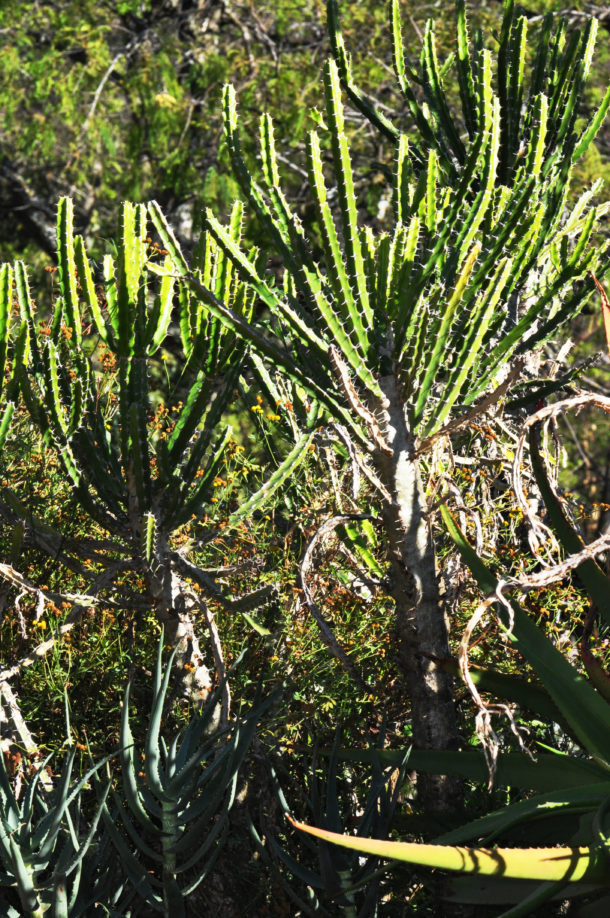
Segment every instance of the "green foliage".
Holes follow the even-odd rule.
[[[226,686],[221,686],[201,712],[192,714],[186,726],[178,731],[168,745],[161,736],[161,723],[174,653],[164,673],[161,661],[163,638],[158,648],[151,709],[145,743],[145,772],[140,772],[139,757],[130,728],[130,686],[125,691],[119,754],[121,762],[122,794],[112,789],[116,812],[111,813],[107,801],[112,781],[103,786],[96,772],[115,754],[98,761],[78,782],[70,783],[77,750],[73,745],[50,795],[40,785],[51,755],[38,768],[20,802],[12,789],[3,758],[0,762],[0,856],[5,872],[0,878],[3,888],[15,887],[22,910],[18,913],[8,899],[2,900],[7,916],[30,915],[37,918],[49,909],[60,918],[99,914],[110,906],[112,916],[137,914],[127,909],[136,896],[165,915],[186,915],[184,900],[206,877],[227,835],[228,816],[235,800],[238,777],[257,724],[275,698],[271,694],[244,717],[237,717],[230,727],[218,726],[218,704]],[[82,791],[93,782],[99,799],[92,819],[82,812]],[[141,863],[141,857],[160,866],[158,879]],[[153,847],[160,834],[162,842],[159,854]]]
[[[282,130],[298,145],[304,138],[317,77],[312,71],[312,54],[324,41],[321,0],[301,0],[289,5],[269,0],[252,12],[169,3],[76,3],[71,1],[58,8],[48,4],[33,8],[25,1],[0,12],[0,21],[6,52],[0,63],[0,95],[4,117],[0,132],[0,161],[8,167],[0,176],[0,193],[9,218],[0,222],[1,261],[23,260],[42,271],[39,247],[52,256],[51,210],[59,197],[78,189],[77,222],[86,234],[87,246],[96,258],[101,257],[104,239],[113,236],[117,201],[158,199],[176,222],[179,218],[184,238],[192,244],[198,231],[197,201],[205,200],[223,213],[230,209],[236,190],[218,143],[220,87],[229,77],[243,86],[243,103],[256,113],[269,107],[282,113]],[[384,23],[381,10],[367,17],[367,26],[378,32]],[[356,11],[346,25],[349,35],[361,28],[362,16]],[[295,193],[302,179],[290,170],[287,177]],[[40,301],[47,299],[40,283]]]
[[[510,112],[521,108],[522,75],[514,86],[503,71],[516,68],[522,52],[515,39],[525,20],[515,20],[513,6],[507,6],[498,61],[499,93],[492,89],[491,54],[480,47],[469,50],[463,6],[459,18],[467,71],[477,71],[477,83],[462,100],[463,116],[472,126],[469,144],[452,149],[449,135],[457,137],[459,120],[452,117],[436,71],[432,29],[427,34],[420,81],[432,87],[426,112],[443,112],[435,119],[419,111],[418,125],[424,146],[418,147],[396,131],[396,165],[393,194],[395,225],[391,234],[379,236],[358,228],[352,169],[344,127],[338,77],[347,85],[351,100],[358,102],[338,32],[334,31],[338,64],[328,61],[325,72],[326,114],[338,195],[338,228],[328,205],[319,133],[311,131],[308,144],[309,183],[321,231],[323,259],[313,256],[297,216],[291,212],[280,189],[271,120],[263,115],[260,138],[264,185],[258,186],[241,154],[234,90],[227,86],[224,98],[225,131],[237,179],[274,243],[294,287],[294,294],[280,298],[229,237],[208,209],[206,226],[243,277],[261,296],[284,335],[308,351],[308,366],[298,365],[282,347],[231,317],[193,281],[190,287],[227,326],[248,337],[253,345],[287,372],[362,437],[362,424],[337,406],[346,399],[346,382],[334,365],[328,348],[337,347],[347,370],[357,378],[362,398],[382,398],[377,377],[395,372],[408,405],[410,427],[425,437],[437,432],[456,407],[477,403],[514,354],[526,353],[549,338],[561,323],[581,309],[594,287],[586,271],[604,273],[604,254],[589,245],[590,234],[607,207],[591,206],[592,192],[585,192],[566,220],[564,216],[572,164],[590,144],[610,102],[610,93],[586,128],[575,134],[576,101],[587,74],[596,30],[591,26],[556,65],[557,73],[546,66],[548,35],[541,43],[531,79],[527,114],[513,124]],[[404,69],[398,58],[396,79],[407,93]],[[565,101],[558,86],[560,72],[562,86],[578,87]],[[362,110],[380,127],[368,105]],[[396,54],[403,45],[395,34]]]
[[[2,903],[6,916],[26,915],[38,918],[50,909],[60,918],[79,918],[87,913],[83,898],[89,903],[97,898],[112,899],[112,876],[96,875],[90,869],[91,864],[96,864],[95,843],[96,833],[110,785],[102,790],[100,804],[89,826],[82,812],[82,793],[97,770],[108,761],[108,757],[99,762],[78,781],[71,782],[76,753],[73,746],[64,762],[51,793],[40,787],[52,754],[48,756],[36,770],[20,801],[11,786],[3,758],[0,758],[0,857],[4,872],[0,879],[3,888],[15,887],[20,907],[20,912],[4,897]],[[83,862],[87,858],[88,862],[85,868]]]
[[[288,896],[304,915],[333,915],[335,906],[348,918],[366,918],[377,914],[382,893],[380,882],[383,873],[377,860],[348,856],[324,845],[315,845],[296,856],[279,843],[270,826],[264,826],[265,847],[252,822],[250,828],[260,854],[268,855],[273,874],[286,891]],[[357,837],[364,837],[370,833],[383,836],[389,832],[409,758],[408,752],[390,773],[381,767],[377,758],[372,756],[373,775],[357,826]],[[309,772],[308,788],[299,792],[313,821],[332,831],[340,832],[347,817],[345,795],[340,792],[341,777],[338,759],[340,733],[338,729],[326,773],[326,787],[319,781],[316,750]],[[278,776],[272,766],[272,778],[283,815],[290,817],[290,808]],[[295,891],[295,879],[305,886],[304,893]],[[311,859],[318,862],[313,870],[305,864]],[[293,785],[289,797],[294,798],[298,791]],[[356,822],[354,814],[350,812],[350,822]]]
[[[74,539],[71,552],[92,565],[101,564],[107,571],[101,575],[111,608],[148,607],[150,603],[132,591],[127,599],[122,582],[128,569],[135,572],[161,614],[169,614],[179,632],[175,604],[179,581],[174,567],[187,565],[186,559],[172,553],[170,538],[214,501],[215,487],[231,429],[222,430],[222,420],[243,367],[245,347],[182,288],[178,290],[170,265],[187,270],[180,248],[157,205],[123,205],[117,258],[106,255],[103,264],[103,283],[96,285],[82,238],[73,234],[73,202],[63,198],[58,209],[59,294],[49,326],[44,320],[37,322],[23,264],[16,263],[17,301],[28,330],[32,356],[30,369],[18,358],[15,367],[30,417],[53,446],[79,508],[111,537],[106,545],[116,557],[105,562],[95,546]],[[254,297],[236,277],[231,266],[211,238],[202,236],[194,275],[213,289],[222,302],[246,319],[251,315]],[[274,493],[300,459],[312,436],[307,433],[245,506],[242,514],[250,514]],[[164,348],[172,320],[178,328],[183,358],[178,372],[167,383],[167,406],[158,397],[163,387]],[[220,593],[213,580],[191,565],[188,572],[214,595]],[[234,206],[229,232],[238,241],[241,229],[241,207]],[[3,495],[19,518],[28,511],[11,490]],[[164,250],[147,235],[149,218],[162,238]],[[45,532],[47,547],[57,546],[63,537],[53,530]],[[23,321],[16,348],[23,351],[26,339]],[[196,672],[195,683],[208,684],[207,675]],[[110,371],[111,384],[104,390],[100,382]],[[96,329],[101,348],[90,333]],[[9,285],[11,274],[7,267],[4,277]]]
[[[227,835],[229,813],[235,800],[239,772],[253,737],[256,725],[273,700],[273,695],[260,704],[245,718],[238,718],[229,730],[218,726],[220,699],[224,686],[211,696],[201,713],[194,714],[185,729],[178,732],[168,744],[161,736],[161,725],[174,652],[164,673],[161,660],[163,644],[160,640],[154,679],[152,704],[143,752],[144,772],[140,772],[140,758],[130,727],[130,685],[125,692],[121,730],[120,754],[124,803],[116,792],[113,796],[126,837],[120,833],[106,809],[104,813],[105,828],[115,846],[126,874],[141,899],[164,915],[186,915],[185,898],[196,889],[209,872]],[[151,860],[158,866],[161,877],[153,876],[147,866]],[[158,853],[153,847],[160,834],[161,849]]]
[[[408,57],[399,2],[392,3],[384,49],[378,9],[328,7],[333,56],[324,66],[324,114],[312,110],[302,61],[316,55],[307,37],[307,19],[321,4],[310,2],[298,25],[286,4],[266,3],[251,33],[224,7],[193,54],[182,54],[184,37],[206,11],[134,2],[84,8],[76,22],[69,6],[38,8],[25,31],[0,12],[0,26],[16,38],[0,68],[0,88],[32,79],[28,102],[16,91],[8,106],[1,143],[15,158],[3,171],[32,199],[17,174],[31,151],[57,167],[53,190],[81,187],[83,199],[59,198],[52,310],[20,259],[0,272],[0,410],[2,550],[2,645],[21,676],[22,707],[47,719],[68,685],[79,700],[74,733],[91,717],[105,719],[93,745],[113,745],[124,667],[148,666],[152,639],[164,622],[181,691],[202,707],[165,743],[162,723],[185,718],[166,704],[170,675],[158,648],[152,699],[129,683],[119,718],[121,785],[82,816],[80,797],[93,771],[71,785],[77,755],[71,751],[49,807],[36,776],[22,799],[1,769],[2,849],[7,908],[82,914],[136,915],[144,908],[184,915],[213,871],[234,872],[231,845],[250,853],[234,803],[240,774],[246,810],[261,798],[251,831],[265,870],[259,896],[281,913],[266,880],[275,879],[302,913],[365,915],[402,908],[400,884],[378,867],[396,849],[411,863],[506,874],[517,914],[525,914],[577,879],[606,884],[609,714],[606,673],[589,649],[585,589],[551,587],[542,599],[501,597],[502,580],[537,564],[519,548],[523,525],[505,488],[506,455],[482,456],[481,439],[464,431],[486,411],[497,411],[525,365],[583,307],[606,272],[607,245],[597,242],[605,213],[594,144],[610,95],[586,89],[597,25],[586,20],[580,33],[546,17],[528,48],[529,20],[509,1],[492,51],[458,2],[455,54],[447,56],[447,24],[426,24],[418,64]],[[479,691],[518,706],[546,744],[553,723],[559,745],[528,761],[508,741],[455,751],[457,720],[434,734],[437,710],[453,710],[448,675],[460,672],[447,644],[441,595],[459,623],[477,601],[471,584],[454,597],[458,549],[505,630],[502,661],[469,672],[478,721],[462,688],[461,732],[473,744],[486,712]],[[324,783],[316,757],[303,803],[306,818],[337,834],[348,828],[355,803],[365,800],[351,854],[325,844],[303,848],[283,822],[313,741],[322,742],[345,717],[345,752],[336,737]],[[453,775],[480,783],[493,763],[502,789],[490,800],[468,789],[462,827],[430,814],[451,784],[420,784],[420,775]],[[547,475],[534,437],[530,480],[567,555],[581,549],[581,536]],[[510,437],[517,412],[576,384],[578,366],[547,379],[529,364],[503,422]],[[206,194],[204,228],[192,252],[156,202],[142,203],[157,188],[164,206]],[[432,846],[387,847],[398,795],[423,813]],[[439,531],[436,502],[442,483],[481,527],[476,551],[445,507]],[[588,557],[576,572],[601,613],[602,640],[609,616],[606,574]],[[232,683],[254,710],[231,721],[225,666],[246,644],[252,652]],[[579,657],[568,659],[550,637],[566,605],[572,620],[563,631],[585,629]],[[278,128],[290,147],[278,155],[273,120],[264,113],[259,122],[260,178],[250,169],[255,134],[246,118],[266,107],[280,112]],[[122,205],[117,240],[102,253],[91,233],[107,231],[106,200],[135,199]],[[219,155],[208,137],[216,124],[216,87],[231,73],[238,86],[223,91],[224,140]],[[270,682],[293,681],[262,705],[253,672],[262,658]],[[498,891],[466,876],[454,895],[480,903]],[[404,753],[369,740],[380,728],[382,708]],[[205,625],[216,664],[216,691],[197,634]],[[279,47],[288,67],[251,55],[257,46]],[[268,748],[277,751],[272,778],[253,777]],[[370,833],[383,838],[365,861],[356,849]],[[580,197],[569,190],[572,174],[594,181]],[[474,493],[495,462],[481,513]],[[28,659],[29,634],[53,639]],[[407,811],[400,828],[417,835],[422,825]],[[391,87],[382,66],[391,45],[395,72]],[[407,766],[419,774],[416,788],[402,783]],[[52,96],[58,113],[47,123],[42,112]],[[373,765],[369,785],[352,763]],[[359,88],[369,78],[377,83],[374,100]],[[535,678],[514,673],[525,659]],[[99,161],[104,164],[99,195],[94,176]],[[496,637],[475,651],[480,663]],[[257,727],[261,741],[245,762]],[[327,646],[345,668],[329,664]],[[476,21],[494,19],[484,6]]]
[[[363,853],[469,874],[539,882],[524,898],[522,884],[514,884],[512,901],[519,902],[513,914],[526,915],[556,894],[570,895],[568,884],[586,881],[601,889],[608,885],[608,837],[607,820],[610,750],[605,740],[610,724],[610,707],[604,693],[596,691],[597,680],[586,681],[575,666],[566,660],[515,599],[505,597],[511,585],[491,571],[469,544],[447,507],[442,508],[442,516],[450,535],[490,605],[495,599],[495,613],[508,641],[519,650],[521,657],[529,662],[583,751],[595,761],[595,775],[590,770],[593,764],[583,760],[580,754],[541,756],[535,761],[503,757],[501,780],[531,788],[545,788],[544,792],[485,816],[438,837],[433,845],[349,838],[324,826],[317,830],[298,822],[297,827],[320,838]],[[583,545],[570,526],[548,480],[534,437],[530,440],[537,480],[559,538],[572,555]],[[476,752],[433,753],[415,750],[408,760],[415,767],[474,776],[479,765]],[[577,568],[593,600],[598,602],[602,614],[607,606],[608,579],[593,559],[587,559]],[[476,881],[469,883],[465,880],[458,885],[460,900],[484,904],[494,882],[481,889]],[[511,848],[488,847],[505,838],[514,839],[517,831],[524,832],[528,844],[543,844],[549,838],[565,847]],[[510,677],[506,677],[501,699],[511,698]],[[457,847],[475,841],[479,848]],[[489,741],[489,731],[481,732],[484,743]],[[527,705],[533,708],[536,703],[532,698]],[[599,678],[602,669],[598,666],[595,673]]]

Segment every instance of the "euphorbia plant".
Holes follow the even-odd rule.
[[[529,76],[525,66],[526,21],[507,0],[494,76],[493,56],[479,35],[470,43],[463,1],[458,4],[456,74],[460,90],[460,110],[453,115],[444,85],[452,68],[438,66],[433,24],[427,26],[417,81],[426,99],[423,105],[409,83],[396,0],[390,4],[396,83],[415,121],[416,141],[386,119],[353,84],[348,57],[339,32],[336,4],[330,0],[329,15],[335,56],[324,65],[325,132],[310,131],[307,147],[309,187],[317,215],[321,244],[316,250],[282,192],[271,117],[262,115],[260,129],[261,182],[242,157],[235,92],[230,85],[224,89],[225,137],[242,191],[271,239],[282,264],[280,284],[273,281],[208,210],[206,227],[243,281],[266,306],[266,316],[255,323],[229,307],[178,258],[172,267],[210,312],[328,409],[331,418],[349,430],[361,462],[377,490],[396,614],[397,651],[410,697],[415,746],[447,749],[458,742],[450,678],[432,662],[447,655],[447,632],[426,489],[429,447],[497,405],[521,371],[524,360],[583,306],[594,287],[588,271],[604,275],[604,253],[589,243],[604,206],[594,206],[595,187],[585,192],[571,211],[565,210],[572,166],[592,142],[610,103],[610,92],[593,118],[579,131],[576,125],[578,102],[590,65],[597,24],[592,21],[564,47],[566,26],[546,19]],[[393,226],[381,234],[359,223],[342,100],[342,84],[352,101],[394,145]],[[427,804],[448,806],[454,789],[440,784],[425,791]],[[336,187],[337,206],[332,210],[327,193],[327,175]]]
[[[194,617],[207,614],[204,595],[212,595],[238,611],[270,598],[268,586],[240,604],[224,598],[220,587],[193,560],[194,540],[180,548],[175,536],[194,518],[201,519],[213,506],[214,487],[231,431],[222,421],[242,369],[247,345],[219,322],[170,272],[179,248],[157,204],[123,204],[116,258],[107,254],[97,278],[81,237],[73,234],[73,203],[65,198],[59,202],[57,228],[59,293],[49,322],[37,319],[23,263],[3,267],[0,303],[1,356],[5,361],[11,327],[10,313],[15,308],[22,319],[8,368],[7,401],[1,435],[8,423],[19,385],[31,419],[56,454],[75,501],[100,537],[75,538],[33,515],[27,501],[7,485],[0,488],[0,513],[11,525],[26,525],[33,544],[86,580],[86,592],[79,596],[52,597],[80,606],[102,602],[112,609],[152,610],[165,625],[169,642],[178,647],[183,676],[190,689],[204,698],[212,682],[194,625]],[[255,293],[237,278],[232,266],[210,235],[203,235],[193,263],[194,276],[245,320],[252,316]],[[280,486],[312,438],[307,430],[259,492],[253,494],[231,517],[234,522],[247,517]],[[44,599],[45,593],[9,565],[2,572],[12,582]],[[173,341],[181,353],[171,380],[166,369],[164,347]],[[237,244],[241,229],[241,206],[235,205],[228,230]],[[173,256],[151,243],[155,227],[160,231]],[[201,524],[202,542],[215,532]]]

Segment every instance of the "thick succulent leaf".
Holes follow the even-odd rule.
[[[253,513],[269,502],[272,496],[294,473],[306,455],[315,435],[315,431],[302,435],[290,452],[278,467],[253,495],[244,502],[229,518],[229,523],[234,524],[245,518],[251,517]]]
[[[57,247],[58,253],[59,283],[65,306],[67,327],[72,330],[76,343],[80,346],[82,339],[82,326],[81,322],[78,289],[79,283],[76,272],[73,225],[73,203],[70,198],[64,197],[58,202],[57,221]]]
[[[498,754],[495,783],[500,786],[510,786],[539,791],[548,791],[549,786],[555,789],[578,787],[610,780],[608,770],[595,762],[558,753],[538,753],[533,759],[521,752]],[[474,781],[486,782],[489,777],[489,769],[482,749],[464,749],[459,751],[411,749],[409,766],[418,771],[459,776]],[[404,755],[404,750],[340,750],[339,757],[344,760],[365,763],[378,761],[383,765],[399,765]]]
[[[501,848],[493,849],[405,842],[395,842],[373,839],[356,838],[305,825],[288,817],[295,827],[325,841],[356,851],[387,859],[405,862],[421,866],[479,875],[546,881],[579,882],[585,880],[605,885],[610,885],[606,856],[600,849],[586,847],[528,848]]]

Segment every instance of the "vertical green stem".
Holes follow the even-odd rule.
[[[176,879],[176,873],[177,861],[175,851],[175,845],[178,838],[178,827],[176,814],[175,803],[168,803],[162,802],[162,838],[163,870],[162,874],[163,884],[163,910],[164,918],[181,918],[185,913],[183,897]]]

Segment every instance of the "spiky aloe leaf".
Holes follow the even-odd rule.
[[[415,408],[416,414],[421,413],[427,401],[430,390],[436,376],[437,369],[446,349],[450,328],[467,286],[482,247],[477,243],[473,247],[465,262],[461,272],[456,281],[453,292],[446,306],[437,336],[429,358],[429,362],[425,374],[421,383]]]
[[[477,130],[477,118],[478,106],[475,88],[472,63],[470,52],[465,0],[458,0],[456,9],[457,15],[457,70],[462,108],[469,136],[472,141]]]
[[[325,342],[304,320],[293,307],[293,304],[282,300],[269,285],[260,276],[254,265],[235,243],[232,237],[216,219],[208,209],[206,215],[206,226],[218,243],[233,260],[243,279],[248,283],[252,285],[261,299],[270,310],[284,319],[291,327],[300,340],[319,353],[325,352],[326,348]]]
[[[199,465],[207,438],[204,434],[200,435],[198,443],[199,449],[194,449],[189,458],[184,475],[184,486],[178,493],[180,499],[169,504],[164,519],[165,526],[169,528],[175,528],[191,519],[193,515],[201,511],[201,507],[209,497],[211,485],[218,472],[226,448],[230,439],[232,430],[230,426],[225,429],[223,435],[217,443],[207,462],[205,469],[200,469]],[[188,487],[192,482],[194,486],[190,491]]]
[[[122,207],[120,229],[121,237],[119,270],[117,280],[117,300],[118,352],[123,361],[134,355],[136,344],[136,334],[144,305],[144,298],[141,294],[147,281],[144,271],[146,256],[145,248],[146,226],[146,210],[144,205],[135,205],[125,201]]]
[[[607,869],[607,857],[604,851],[591,847],[519,848],[489,849],[356,838],[309,826],[290,819],[293,826],[318,838],[349,849],[383,858],[434,868],[478,875],[557,882],[573,883],[585,881],[605,886],[610,885]]]
[[[344,338],[344,352],[354,352],[356,362],[362,362],[369,350],[369,342],[367,332],[363,324],[363,318],[371,320],[368,316],[362,314],[359,301],[355,298],[349,278],[349,271],[339,241],[335,225],[327,200],[325,183],[323,173],[319,137],[313,130],[308,136],[307,145],[310,186],[315,191],[315,199],[319,222],[321,227],[327,272],[339,314],[335,318],[331,307],[325,312],[331,316],[330,331],[336,336]],[[361,353],[359,355],[349,340],[350,333],[355,335]],[[342,330],[342,323],[348,320],[349,324],[346,335]]]
[[[144,514],[141,526],[141,544],[142,554],[147,563],[151,564],[153,558],[157,536],[157,520],[155,515],[151,512]]]
[[[355,84],[352,77],[350,59],[345,47],[342,34],[340,28],[338,4],[337,0],[327,0],[327,20],[331,44],[341,80],[351,101],[389,140],[394,141],[398,138],[399,132],[390,121],[375,105],[373,101],[365,97]]]
[[[450,112],[446,95],[442,87],[442,80],[439,70],[434,32],[434,21],[427,20],[422,47],[422,65],[423,89],[431,109],[434,113],[438,125],[442,148],[446,151],[447,159],[454,157],[460,164],[465,158],[465,149],[454,120]]]
[[[5,264],[0,267],[0,393],[2,392],[8,355],[10,327],[13,299],[13,273],[10,264]]]
[[[101,310],[90,264],[86,252],[84,241],[81,236],[76,236],[74,242],[74,259],[78,276],[81,281],[84,300],[90,311],[101,339],[113,349],[115,346],[111,331],[104,318]]]
[[[304,388],[312,397],[331,409],[336,414],[352,429],[358,440],[362,441],[362,431],[358,425],[354,425],[354,418],[343,406],[333,391],[333,384],[331,378],[327,377],[327,385],[321,385],[319,380],[309,373],[309,369],[296,359],[286,350],[272,339],[254,324],[247,321],[243,317],[226,307],[206,288],[193,277],[188,277],[187,282],[195,294],[204,301],[211,312],[215,315],[228,327],[254,346],[261,354],[272,362],[274,366],[284,370],[288,376]]]
[[[553,802],[564,799],[566,790],[574,788],[589,792],[597,800],[601,799],[608,789],[608,769],[593,761],[556,752],[552,753],[539,752],[534,759],[520,752],[499,752],[495,780],[498,786],[512,786],[544,794],[544,799]],[[487,782],[489,777],[489,767],[482,750],[468,748],[457,751],[411,749],[409,763],[413,769],[432,773],[454,775],[478,782]],[[350,762],[368,764],[377,759],[382,766],[398,766],[405,750],[397,749],[371,750],[358,750],[342,749],[339,754],[340,759]],[[450,841],[464,841],[471,836],[460,836]]]
[[[188,273],[189,269],[178,242],[163,213],[160,207],[156,201],[150,201],[147,206],[148,213],[163,243],[163,247],[168,251],[175,273],[179,275],[184,275]]]
[[[351,165],[347,141],[344,131],[344,121],[338,70],[335,62],[330,60],[325,63],[324,80],[327,113],[331,131],[331,142],[337,183],[345,252],[347,272],[360,308],[368,326],[371,326],[373,318],[369,303],[357,225],[356,203]]]
[[[105,285],[105,291],[108,313],[115,341],[119,338],[119,323],[118,298],[115,262],[111,255],[108,254],[103,257],[103,274]],[[112,347],[113,351],[118,352],[118,343]]]
[[[600,129],[603,124],[610,107],[610,87],[608,87],[601,103],[594,116],[583,131],[574,150],[573,158],[575,162],[582,157],[598,134]]]
[[[0,269],[0,449],[4,443],[10,428],[10,424],[16,407],[19,388],[19,373],[27,367],[29,356],[29,322],[26,310],[21,303],[25,300],[29,305],[29,295],[23,266],[17,262],[13,281],[13,271],[9,265],[2,265]],[[13,282],[17,288],[17,297],[22,318],[16,334],[13,327]]]
[[[157,827],[151,818],[143,801],[142,794],[137,781],[137,775],[140,765],[136,761],[134,740],[129,719],[129,707],[131,684],[127,683],[124,694],[120,733],[123,787],[127,800],[130,809],[143,827],[155,832]],[[157,816],[161,813],[159,805],[155,804],[151,815]]]
[[[144,348],[149,356],[154,355],[166,339],[171,320],[174,305],[175,279],[169,272],[172,262],[168,255],[163,266],[168,269],[168,273],[163,274],[159,293],[156,298],[147,323],[144,338]]]

